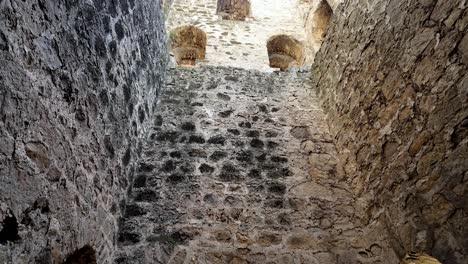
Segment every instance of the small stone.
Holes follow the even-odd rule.
[[[199,135],[191,135],[189,138],[188,144],[189,143],[193,143],[202,144],[206,142],[203,136]]]
[[[31,143],[27,143],[25,147],[26,155],[42,169],[48,168],[49,164],[49,160],[47,148],[41,143],[33,142],[29,142]]]
[[[258,138],[260,136],[260,132],[257,130],[250,130],[246,132],[246,136],[249,137]]]
[[[265,137],[270,138],[279,136],[278,135],[278,133],[274,131],[268,131],[265,133]]]
[[[163,120],[162,116],[158,115],[154,118],[154,125],[157,126],[162,126],[163,122]]]
[[[293,235],[288,238],[286,244],[288,248],[293,249],[309,249],[316,248],[318,244],[312,237],[306,234],[296,234],[298,235]]]
[[[181,125],[182,130],[187,131],[194,131],[196,128],[195,124],[192,122],[186,122]]]
[[[212,173],[215,169],[211,166],[207,165],[209,164],[204,163],[200,165],[199,169],[200,173],[204,174],[208,174]]]
[[[260,111],[264,113],[268,113],[268,107],[265,105],[259,105],[258,107]]]
[[[156,140],[160,142],[170,142],[174,143],[177,139],[178,137],[178,133],[174,131],[167,131],[165,132],[161,132],[161,133],[157,135]]]
[[[215,151],[211,154],[213,155],[210,155],[209,159],[216,162],[226,157],[227,157],[227,153],[222,151]]]
[[[142,188],[146,186],[146,175],[137,175],[137,176],[134,181],[133,186],[135,188]]]
[[[268,191],[275,194],[279,194],[282,195],[286,193],[286,186],[284,184],[278,183],[273,183],[268,187]]]
[[[281,199],[270,199],[265,202],[265,206],[267,207],[274,208],[280,209],[278,208],[283,208],[284,204],[284,201]]]
[[[219,230],[220,231],[215,231],[213,235],[214,239],[220,242],[227,242],[231,241],[231,233],[229,231]]]
[[[262,141],[258,139],[252,139],[250,143],[250,146],[256,148],[263,148],[264,144],[263,141]]]
[[[120,243],[129,244],[135,244],[141,241],[141,235],[137,233],[129,232],[119,232],[118,240]]]
[[[185,177],[179,174],[172,174],[174,175],[170,175],[167,179],[168,182],[175,183],[173,184],[179,183],[185,180]]]
[[[148,172],[152,172],[154,169],[155,168],[154,165],[145,163],[140,163],[138,167],[137,171],[143,173]]]
[[[209,204],[214,205],[218,202],[217,201],[216,197],[212,194],[208,194],[204,196],[203,201]]]
[[[261,155],[256,157],[257,161],[262,162],[266,161],[266,154],[261,154]]]
[[[269,141],[267,142],[267,146],[270,150],[271,149],[275,148],[279,146],[279,143],[273,141]]]
[[[224,110],[226,111],[219,112],[218,115],[219,116],[223,118],[226,118],[230,116],[234,111],[232,110]]]
[[[251,128],[252,126],[250,122],[240,122],[239,125],[239,127],[246,128]]]
[[[213,144],[224,145],[226,140],[223,136],[219,135],[211,137],[208,141],[208,143]]]
[[[248,177],[253,178],[261,178],[261,171],[256,169],[252,169],[248,174]]]
[[[217,97],[222,100],[226,101],[230,101],[231,99],[232,98],[228,95],[223,93],[217,93]]]
[[[267,177],[274,179],[282,178],[285,177],[292,176],[292,172],[288,169],[290,168],[278,168],[280,169],[276,169],[267,173]]]
[[[49,181],[54,182],[55,182],[59,181],[62,176],[63,175],[61,171],[54,166],[50,168],[46,176]]]
[[[147,212],[137,204],[128,204],[126,207],[125,212],[125,216],[128,217],[133,217],[145,215]]]
[[[172,158],[175,158],[180,159],[181,157],[181,152],[177,151],[174,151],[172,152],[168,155]]]
[[[281,235],[275,233],[267,232],[264,232],[260,233],[256,240],[256,243],[260,244],[261,246],[265,246],[265,247],[269,246],[276,245],[280,244],[282,239],[281,236]]]
[[[227,131],[232,134],[235,135],[240,135],[240,131],[237,129],[228,129]]]
[[[206,158],[207,155],[205,151],[201,149],[192,149],[187,152],[190,157],[193,157]]]
[[[251,162],[251,161],[253,157],[253,155],[251,151],[245,150],[247,151],[241,151],[241,152],[237,154],[236,159],[241,162]]]
[[[430,133],[426,131],[422,131],[414,140],[409,148],[409,150],[408,151],[411,156],[415,156],[430,139],[431,137]]]
[[[270,158],[272,162],[281,163],[287,163],[288,161],[288,159],[284,157],[274,156],[273,156]]]
[[[310,138],[310,134],[308,128],[306,127],[294,127],[290,132],[292,136],[298,139],[308,139]]]
[[[231,164],[227,163],[225,164],[224,164],[221,170],[221,172],[219,176],[221,180],[226,181],[237,181],[241,179],[241,175],[240,175],[239,171],[236,166],[235,166]]]
[[[165,162],[161,168],[162,171],[166,172],[170,172],[176,169],[176,165],[174,161],[173,160],[169,160]]]
[[[158,201],[159,199],[159,197],[154,191],[150,190],[140,190],[142,191],[137,191],[135,196],[134,200],[138,202],[151,202]]]

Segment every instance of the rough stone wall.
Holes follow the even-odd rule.
[[[361,217],[363,213],[345,183],[327,127],[325,116],[319,105],[315,91],[311,89],[310,72],[295,72],[267,73],[222,67],[171,68],[155,115],[153,129],[143,149],[143,153],[133,185],[125,217],[120,224],[119,240],[122,251],[116,263],[278,263],[398,263],[384,235],[371,233]]]
[[[339,15],[334,16],[328,36],[316,58],[313,75],[331,124],[331,130],[353,191],[367,207],[368,220],[385,224],[395,251],[401,258],[409,250],[424,251],[438,258],[444,263],[467,263],[468,250],[468,195],[467,191],[468,181],[467,107],[468,89],[468,12],[466,1],[428,0],[424,1],[408,0],[370,1],[348,0],[338,9]]]
[[[153,112],[167,58],[166,39],[159,1],[110,0],[106,1],[57,1],[39,0],[25,1],[1,0],[0,8],[0,263],[60,263],[76,249],[89,245],[97,252],[97,263],[113,263],[118,218],[120,214],[119,202],[124,199],[128,180],[133,174],[133,165],[139,154],[139,137],[144,133],[149,115]]]

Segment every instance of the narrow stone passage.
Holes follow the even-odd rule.
[[[360,219],[355,218],[354,200],[344,184],[344,176],[337,164],[336,151],[328,132],[325,117],[318,105],[317,98],[309,80],[310,72],[281,72],[269,73],[222,67],[202,67],[198,68],[179,68],[169,70],[164,91],[160,98],[151,134],[143,148],[143,157],[134,179],[130,202],[126,209],[126,217],[122,220],[119,238],[123,250],[118,262],[123,263],[187,263],[344,263],[348,260],[359,259],[364,263],[377,263],[383,246],[375,243],[367,245],[364,239],[352,240],[360,236]]]

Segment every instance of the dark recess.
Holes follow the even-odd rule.
[[[76,251],[65,260],[64,264],[96,264],[96,252],[91,246],[87,245],[82,248]]]
[[[20,239],[18,235],[18,223],[16,217],[12,214],[11,214],[5,218],[2,224],[3,228],[0,232],[0,244],[7,244],[7,242],[13,242]]]

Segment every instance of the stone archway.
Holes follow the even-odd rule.
[[[199,28],[191,25],[187,25],[176,28],[170,32],[170,36],[171,50],[174,54],[177,64],[182,65],[195,65],[197,60],[205,58],[206,52],[207,37],[205,32]]]
[[[323,41],[324,37],[325,38],[329,23],[331,18],[333,14],[333,10],[329,4],[326,0],[321,0],[321,1],[313,15],[312,26],[312,34],[315,39],[319,41]]]
[[[95,250],[91,247],[91,246],[87,245],[79,249],[74,252],[69,256],[67,258],[64,263],[65,264],[95,264],[97,263]]]
[[[223,19],[232,20],[239,20],[243,21],[250,15],[251,11],[251,5],[250,0],[218,0],[217,3],[217,11],[216,13],[221,16],[222,16]]]
[[[302,65],[304,58],[304,47],[302,43],[294,38],[286,35],[275,35],[268,40],[267,44],[267,48],[269,59],[270,67],[275,68],[279,68],[284,71],[291,66],[298,65]]]

